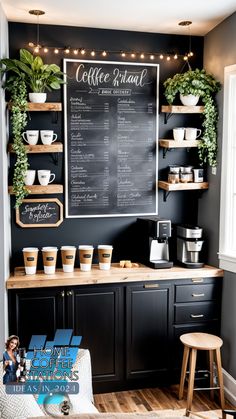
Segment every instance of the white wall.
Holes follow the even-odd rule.
[[[11,244],[10,241],[10,213],[9,198],[7,189],[8,181],[8,165],[7,146],[8,140],[6,118],[6,113],[5,94],[4,90],[0,87],[0,241],[0,305],[1,309],[0,316],[0,348],[4,349],[4,344],[7,333],[8,335],[7,314],[7,302],[5,284],[6,279],[9,277],[9,265]],[[8,23],[4,12],[0,3],[0,58],[8,56]]]
[[[236,64],[236,52],[234,39],[236,39],[236,12],[211,31],[204,39],[204,67],[208,72],[213,73],[216,78],[222,82],[222,90],[217,96],[219,109],[218,142],[219,147],[218,158],[217,176],[209,175],[209,191],[199,201],[199,207],[198,222],[203,228],[208,238],[209,246],[208,263],[217,266],[218,264],[218,258],[217,253],[219,249],[219,222],[220,200],[221,159],[222,147],[223,106],[223,94],[224,88],[223,84],[224,78],[224,67],[229,65]],[[222,351],[223,357],[223,368],[236,380],[236,303],[236,275],[225,271],[224,275],[223,288],[222,311],[221,333],[224,343]]]

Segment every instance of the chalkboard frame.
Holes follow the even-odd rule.
[[[155,63],[115,61],[103,61],[68,58],[63,59],[63,70],[65,83],[63,87],[64,92],[64,140],[65,148],[64,152],[65,170],[65,218],[84,218],[121,217],[151,215],[158,215],[158,150],[159,142],[158,144],[159,121],[159,81],[160,65]],[[87,214],[83,213],[71,214],[69,208],[70,197],[69,194],[69,175],[68,158],[69,154],[68,145],[68,130],[67,105],[70,100],[68,93],[69,89],[68,85],[73,81],[73,77],[67,72],[67,63],[89,64],[94,65],[98,64],[103,65],[109,65],[113,66],[118,65],[124,66],[124,65],[136,67],[150,67],[154,68],[156,72],[154,81],[156,88],[155,104],[156,108],[155,114],[155,127],[156,131],[155,146],[155,179],[153,178],[153,188],[155,195],[155,211],[137,211],[137,213],[122,213],[122,209],[121,209],[115,213],[110,213],[105,211],[102,213]]]
[[[54,223],[45,223],[39,224],[41,223],[35,224],[30,224],[24,223],[21,219],[21,211],[22,207],[21,206],[17,208],[16,209],[16,222],[20,227],[25,228],[41,228],[58,227],[63,221],[63,204],[56,198],[49,198],[47,199],[25,199],[21,202],[24,203],[34,204],[41,203],[53,203],[57,205],[59,209],[59,217],[58,217],[56,222]]]

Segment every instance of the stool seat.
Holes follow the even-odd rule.
[[[223,345],[223,343],[222,339],[217,336],[211,334],[203,333],[187,333],[189,334],[184,334],[179,337],[181,341],[185,346],[199,350],[215,350],[219,348]]]

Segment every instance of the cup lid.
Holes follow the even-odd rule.
[[[36,252],[37,250],[37,253],[39,249],[35,247],[25,247],[27,248],[23,248],[22,251],[25,252]]]
[[[61,246],[61,248],[59,249],[64,250],[74,250],[77,248],[74,246]]]
[[[56,251],[59,249],[56,247],[44,247],[43,246],[42,251]]]
[[[98,249],[113,249],[113,246],[111,245],[98,245]]]
[[[84,250],[89,250],[93,249],[93,246],[91,245],[79,245],[79,249]]]

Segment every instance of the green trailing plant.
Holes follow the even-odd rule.
[[[27,124],[27,94],[26,85],[24,81],[16,80],[12,82],[11,89],[11,118],[13,141],[13,149],[16,154],[16,160],[14,168],[13,183],[13,190],[16,199],[15,203],[15,207],[19,207],[21,205],[22,201],[28,194],[28,192],[24,182],[26,172],[29,166],[26,148],[22,141],[22,133]]]
[[[63,76],[63,72],[60,71],[60,67],[55,64],[45,64],[40,56],[35,56],[25,49],[20,49],[20,60],[7,58],[0,61],[0,63],[5,65],[5,71],[9,71],[14,75],[19,77],[24,80],[30,92],[40,93],[45,92],[45,90],[51,91],[59,88],[64,83]],[[6,82],[9,84],[11,82],[10,79]]]
[[[191,94],[200,97],[204,106],[204,110],[203,114],[204,118],[202,125],[203,129],[203,133],[199,142],[198,152],[201,165],[208,164],[213,167],[217,165],[217,128],[218,114],[217,105],[215,99],[215,94],[220,90],[221,86],[219,82],[210,74],[203,69],[202,70],[198,69],[192,70],[191,69],[184,73],[177,73],[172,78],[168,78],[164,83],[165,90],[164,94],[169,104],[173,103],[178,93],[185,96]]]

